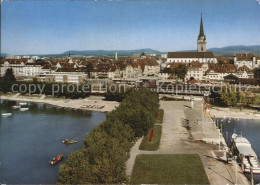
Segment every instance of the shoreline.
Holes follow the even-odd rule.
[[[40,103],[48,104],[54,106],[73,109],[79,110],[90,111],[106,113],[111,111],[115,109],[119,104],[119,102],[111,101],[105,101],[104,102],[103,97],[97,96],[90,96],[86,98],[82,99],[75,99],[47,98],[41,99],[41,97],[34,96],[30,96],[26,97],[21,95],[22,96],[10,95],[0,95],[0,100],[19,101],[27,102]],[[105,107],[101,109],[83,108],[80,107],[87,104],[96,105],[104,105]]]
[[[222,118],[226,117],[227,118],[243,119],[254,120],[260,120],[260,113],[257,112],[259,111],[247,109],[243,109],[241,112],[239,109],[229,108],[217,107],[215,106],[210,109],[210,113],[211,117]]]

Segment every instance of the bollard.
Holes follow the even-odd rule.
[[[253,170],[251,166],[250,169],[250,173],[251,185],[254,185],[254,179]]]
[[[228,132],[226,132],[225,139],[227,145],[228,147]]]

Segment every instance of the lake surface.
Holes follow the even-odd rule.
[[[68,109],[56,107],[49,105],[37,103],[28,103],[29,111],[21,112],[19,109],[14,111],[11,107],[18,103],[14,101],[4,101],[0,100],[0,114],[9,112],[14,113],[9,117],[1,117],[0,124],[0,183],[17,184],[55,184],[58,179],[58,172],[60,164],[64,163],[71,152],[75,151],[83,146],[83,141],[86,135],[101,122],[106,119],[106,114],[102,113]],[[49,166],[49,161],[60,153],[64,153],[64,160],[54,167]],[[66,146],[62,142],[65,138],[77,140],[78,143]]]
[[[233,133],[241,134],[248,139],[251,144],[253,149],[256,153],[258,157],[259,160],[260,158],[260,120],[255,120],[235,119],[231,119],[225,118],[227,119],[218,119],[221,121],[219,122],[223,124],[223,133],[226,133],[226,130],[229,134],[229,146],[230,144],[230,140]],[[255,179],[255,183],[260,183],[260,175],[257,175],[253,178]]]

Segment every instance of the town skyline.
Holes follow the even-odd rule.
[[[189,0],[185,1],[152,1],[147,1],[135,2],[131,1],[109,2],[105,1],[99,2],[90,1],[84,2],[80,1],[44,2],[40,1],[10,2],[2,2],[2,36],[1,34],[2,53],[17,55],[36,54],[56,54],[71,50],[129,50],[147,48],[151,48],[163,52],[171,51],[196,50],[196,39],[199,33],[201,11],[203,14],[204,28],[207,39],[207,48],[219,48],[227,46],[240,45],[260,45],[260,38],[258,37],[260,30],[259,22],[260,18],[260,7],[257,2],[253,0],[247,1],[242,0],[234,1],[216,1],[208,2],[201,0],[194,2]],[[246,8],[251,11],[242,12],[234,11],[240,7]]]

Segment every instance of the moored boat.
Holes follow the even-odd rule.
[[[11,107],[14,109],[18,109],[22,107],[19,105],[15,105]]]
[[[251,144],[246,138],[240,135],[234,134],[233,133],[231,140],[231,150],[233,154],[234,155],[238,156],[238,159],[244,167],[244,172],[246,173],[250,173],[250,169],[252,169],[254,175],[255,174],[260,174],[260,165],[256,154],[254,150],[252,149]]]
[[[12,115],[12,113],[2,113],[2,115],[1,113],[2,117],[8,117]]]
[[[20,108],[20,111],[28,111],[30,109],[28,108]]]
[[[18,103],[20,106],[24,106],[28,104],[25,102],[20,102]]]
[[[75,140],[64,139],[66,140],[62,141],[64,144],[73,144],[79,142]]]
[[[50,161],[50,165],[53,166],[57,164],[58,163],[63,160],[64,156],[64,154],[61,154],[57,156],[52,159],[52,161]]]

